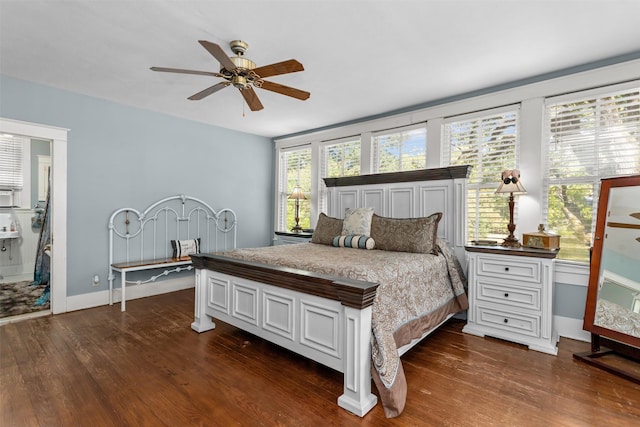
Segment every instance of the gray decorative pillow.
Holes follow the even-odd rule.
[[[343,227],[343,221],[344,220],[330,217],[323,213],[320,213],[312,238],[311,242],[319,244],[332,245],[333,238],[337,235],[340,235]]]
[[[375,241],[371,237],[367,236],[359,235],[341,235],[334,237],[332,245],[335,247],[344,247],[362,249],[374,249],[375,245]]]
[[[439,222],[443,214],[439,212],[426,217],[401,219],[390,218],[373,215],[370,236],[375,240],[377,249],[391,251],[421,253],[431,253],[437,255],[437,231]]]
[[[373,216],[374,212],[373,208],[355,208],[355,209],[346,209],[342,230],[341,235],[361,235],[370,236],[372,216]]]

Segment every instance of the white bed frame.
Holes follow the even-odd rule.
[[[377,397],[371,393],[370,355],[372,306],[378,284],[321,275],[294,269],[269,266],[205,254],[192,257],[196,273],[195,319],[191,326],[198,333],[216,328],[212,318],[219,319],[334,369],[344,374],[343,394],[338,398],[338,406],[362,417],[376,405]],[[341,218],[346,208],[373,207],[379,215],[398,218],[427,216],[435,212],[443,212],[438,234],[452,245],[459,259],[463,262],[466,237],[466,183],[470,167],[463,166],[343,178],[325,179],[328,190],[328,215]],[[422,339],[426,335],[399,349],[401,355]]]
[[[142,211],[128,207],[118,209],[111,216],[108,223],[109,235],[109,304],[113,305],[115,288],[114,287],[115,273],[121,273],[121,311],[126,311],[126,284],[140,284],[152,282],[171,273],[194,269],[190,258],[174,258],[170,240],[184,240],[200,238],[201,253],[236,248],[236,215],[230,208],[217,211],[202,200],[187,195],[175,195],[157,201]],[[126,276],[128,272],[165,269],[145,280],[127,281]]]

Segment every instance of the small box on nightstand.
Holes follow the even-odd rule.
[[[551,250],[556,250],[560,248],[560,235],[558,235],[544,232],[544,225],[540,224],[537,232],[531,233],[523,233],[523,246],[533,248]]]

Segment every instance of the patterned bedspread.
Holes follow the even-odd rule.
[[[640,338],[640,313],[633,312],[627,308],[601,298],[597,301],[594,323],[595,325],[636,337]]]
[[[279,266],[295,268],[319,273],[367,281],[379,284],[372,311],[372,374],[380,394],[385,413],[389,417],[397,416],[403,411],[406,394],[406,381],[397,349],[440,323],[447,315],[468,308],[467,300],[464,288],[466,279],[454,254],[444,241],[438,240],[440,255],[342,248],[310,243],[233,250],[220,254],[233,258]]]

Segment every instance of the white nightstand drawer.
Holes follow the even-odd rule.
[[[499,284],[483,279],[478,279],[477,284],[478,291],[477,296],[478,300],[486,301],[506,305],[534,310],[541,310],[541,289],[530,287],[512,286],[504,284]]]
[[[505,279],[510,279],[529,282],[529,283],[542,284],[541,271],[541,263],[536,260],[532,260],[521,257],[514,257],[478,256],[477,269],[478,276],[487,276]]]
[[[518,313],[512,313],[481,306],[477,306],[476,317],[478,324],[490,327],[497,330],[509,331],[521,335],[536,337],[540,337],[540,316],[522,314]]]

